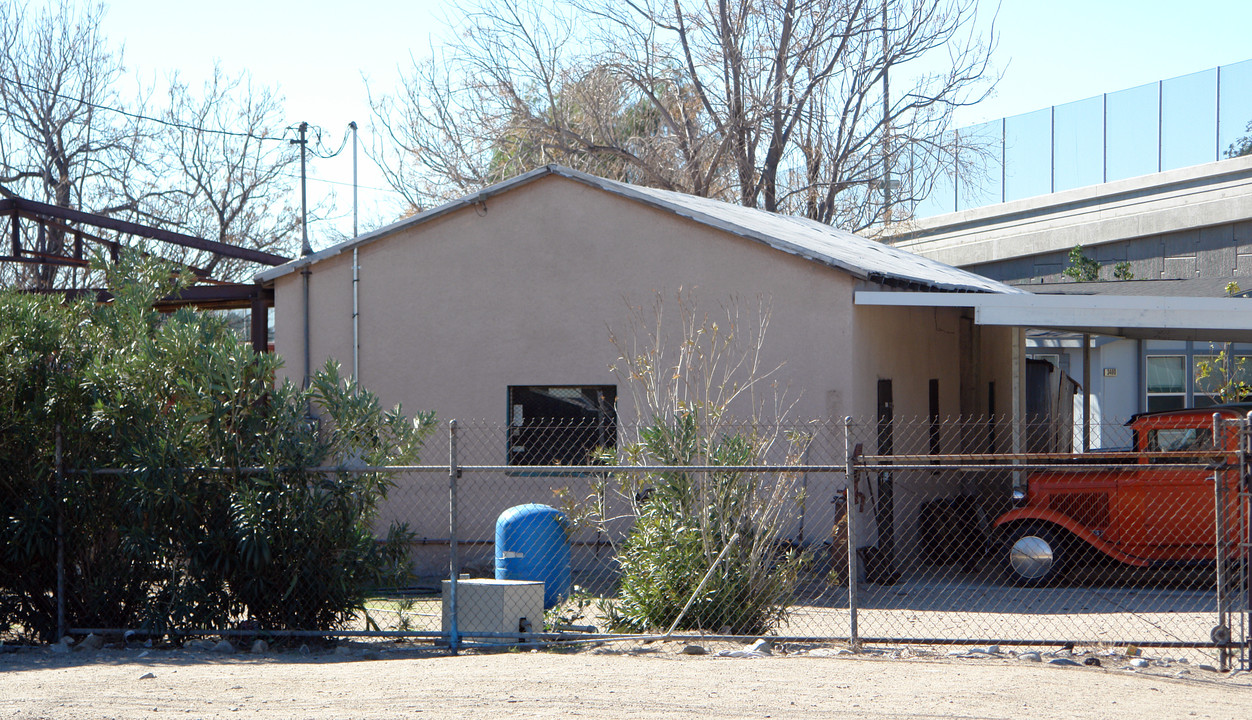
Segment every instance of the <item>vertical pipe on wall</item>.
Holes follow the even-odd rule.
[[[359,255],[358,248],[354,245],[352,256],[352,331],[353,353],[352,376],[354,383],[359,383]],[[358,208],[357,193],[358,189],[357,156],[357,125],[354,121],[348,124],[352,132],[353,188],[353,238],[358,237]]]
[[[302,284],[303,331],[303,373],[302,388],[307,390],[310,386],[311,369],[310,324],[310,281],[311,271],[307,265],[301,270]],[[311,405],[308,414],[312,416]]]
[[[359,314],[359,260],[358,249],[354,246],[352,256],[352,340],[353,344],[352,363],[352,378],[354,383],[359,383]]]

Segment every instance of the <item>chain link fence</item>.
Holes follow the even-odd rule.
[[[1126,449],[1073,454],[1072,432],[1000,419],[903,421],[887,417],[868,422],[814,422],[783,427],[723,422],[622,427],[608,424],[450,424],[430,438],[420,467],[323,469],[327,476],[387,471],[394,482],[374,524],[380,538],[393,523],[406,523],[407,580],[371,591],[360,612],[332,626],[292,628],[274,635],[410,637],[458,648],[486,644],[536,645],[673,638],[744,640],[765,636],[796,642],[898,645],[1072,647],[1083,653],[1136,654],[1140,649],[1227,666],[1248,666],[1249,436],[1244,422],[1212,427],[1108,428],[1100,437],[1124,437]],[[227,627],[205,627],[202,634],[256,636],[264,630],[243,615]],[[123,632],[126,628],[69,628],[69,632]]]
[[[853,447],[877,449],[857,455],[849,495],[856,509],[852,526],[862,563],[857,615],[858,631],[865,642],[952,643],[1083,647],[1096,652],[1143,648],[1201,657],[1227,668],[1235,652],[1246,666],[1248,511],[1244,462],[1247,423],[1230,423],[1216,434],[1193,420],[1103,428],[1103,437],[1123,437],[1127,446],[1116,451],[1070,454],[1071,438],[1057,436],[1051,427],[994,422],[949,425],[850,425]],[[949,432],[965,453],[944,456]],[[902,442],[916,455],[893,453],[893,440]]]

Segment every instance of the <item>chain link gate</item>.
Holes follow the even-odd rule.
[[[1085,647],[1096,653],[1141,652],[1141,647],[1197,654],[1228,670],[1232,657],[1248,666],[1248,421],[1226,417],[1212,416],[1212,430],[1179,420],[1134,428],[1127,439],[1138,445],[1115,452],[1004,452],[1004,445],[1057,450],[1050,429],[991,419],[961,424],[956,440],[967,453],[939,455],[934,437],[952,430],[925,423],[902,426],[908,446],[927,447],[917,436],[929,435],[929,454],[865,453],[863,447],[884,447],[883,426],[848,422],[849,468],[849,530],[859,551],[849,565],[862,579],[855,602],[856,640],[873,643]]]

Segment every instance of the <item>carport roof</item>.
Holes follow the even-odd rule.
[[[1236,297],[1135,296],[1127,295],[946,294],[857,291],[854,302],[858,305],[967,308],[974,310],[975,324],[1034,328],[1141,339],[1189,340],[1228,342],[1252,342],[1252,299]]]
[[[491,197],[549,175],[560,176],[691,220],[728,233],[757,241],[784,252],[835,268],[869,281],[917,290],[971,293],[1025,294],[1020,289],[811,220],[776,214],[676,192],[638,186],[598,177],[558,165],[548,165],[385,227],[258,274],[255,280],[265,283],[296,271],[302,267],[383,238],[432,219],[482,202]]]

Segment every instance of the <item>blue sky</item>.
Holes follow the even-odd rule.
[[[303,121],[325,128],[329,141],[338,141],[348,122],[356,120],[365,132],[370,120],[363,75],[377,92],[389,90],[411,55],[424,56],[446,26],[442,18],[457,10],[453,4],[418,0],[361,0],[357,2],[240,0],[194,3],[142,0],[114,0],[105,19],[105,31],[113,40],[124,42],[127,67],[146,77],[162,77],[177,69],[193,87],[207,77],[216,58],[227,71],[250,70],[257,82],[281,87],[291,123]],[[1000,42],[994,60],[1004,75],[993,98],[958,115],[963,126],[1252,58],[1252,40],[1248,34],[1252,11],[1247,0],[1192,0],[1186,3],[1157,0],[1004,0],[996,23]],[[352,160],[346,155],[315,165],[311,196],[336,188],[337,219],[330,221],[341,233],[350,229],[350,189],[321,181],[350,182]],[[366,189],[361,194],[363,216],[372,224],[390,219],[392,194]],[[383,181],[362,157],[361,183],[382,188]],[[995,4],[984,3],[983,13],[989,15]]]

